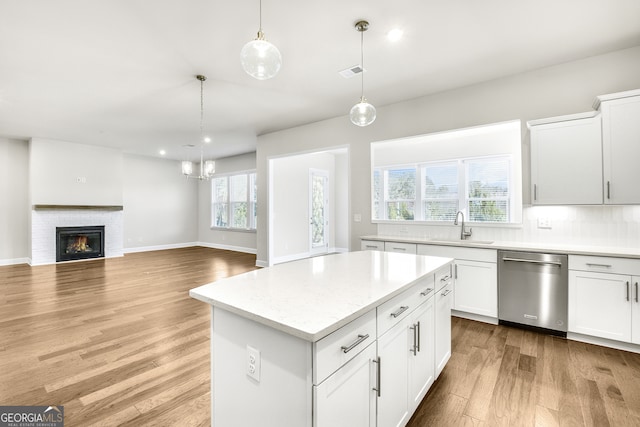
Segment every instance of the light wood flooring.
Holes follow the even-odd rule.
[[[191,248],[133,254],[120,258],[34,267],[23,265],[0,267],[0,405],[65,405],[65,426],[190,426],[209,425],[209,306],[188,297],[188,289],[228,276],[254,269],[256,256],[205,248]],[[640,355],[561,339],[522,330],[453,318],[452,335],[452,358],[408,425],[412,427],[441,426],[640,426]]]

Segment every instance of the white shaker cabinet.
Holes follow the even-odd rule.
[[[444,287],[437,291],[435,298],[435,313],[436,317],[435,324],[436,335],[435,350],[435,378],[437,379],[451,356],[451,310],[453,306],[453,280],[450,280]]]
[[[458,314],[467,313],[483,317],[477,320],[497,319],[498,314],[497,277],[497,250],[433,245],[421,245],[417,248],[418,255],[437,255],[455,258],[453,269],[454,288],[453,299],[453,308]]]
[[[376,345],[373,343],[319,385],[314,386],[314,410],[316,427],[355,426],[363,426],[376,427],[376,406],[375,373],[372,361],[376,359]]]
[[[569,332],[630,343],[640,344],[640,260],[619,258],[580,256],[573,256],[569,255]]]
[[[436,355],[434,354],[436,330],[435,332],[435,306],[433,297],[429,297],[427,301],[418,307],[412,315],[410,319],[409,332],[409,353],[408,357],[409,361],[408,372],[409,406],[411,412],[415,411],[431,386],[435,380],[434,369],[434,360]]]
[[[533,205],[558,205],[603,204],[602,163],[601,120],[597,111],[566,116],[537,120],[527,122],[530,129],[531,155],[531,199]]]
[[[602,114],[603,173],[604,177],[604,204],[640,204],[640,188],[638,184],[638,166],[640,159],[640,90],[631,91],[597,97],[593,107],[599,108]]]

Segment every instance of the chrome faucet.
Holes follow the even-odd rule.
[[[470,227],[468,233],[466,230],[465,232],[464,218],[464,214],[462,211],[458,211],[456,215],[456,217],[454,221],[454,225],[458,225],[458,218],[461,214],[462,218],[461,227],[461,232],[460,236],[461,240],[465,240],[472,235],[472,230]]]

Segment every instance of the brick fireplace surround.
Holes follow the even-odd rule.
[[[124,255],[123,244],[123,217],[122,206],[69,206],[47,205],[35,205],[32,210],[31,221],[31,265],[52,264],[56,262],[56,227],[90,226],[105,225],[105,257],[115,257]]]

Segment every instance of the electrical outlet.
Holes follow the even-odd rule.
[[[247,375],[252,378],[258,382],[260,381],[261,364],[260,351],[248,345],[247,346]]]
[[[538,218],[538,228],[543,229],[550,229],[552,228],[551,224],[551,220],[548,218]]]
[[[361,222],[362,219],[361,214],[354,214],[354,222]]]

